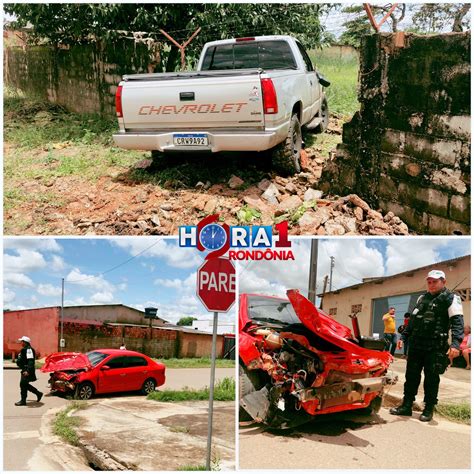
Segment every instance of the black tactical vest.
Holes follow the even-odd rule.
[[[445,288],[439,294],[434,296],[427,292],[418,301],[412,313],[411,318],[413,319],[411,336],[409,342],[413,348],[424,349],[435,349],[444,350],[448,345],[449,316],[448,309],[452,303],[454,294]]]

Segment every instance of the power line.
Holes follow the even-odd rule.
[[[122,266],[125,265],[134,259],[143,254],[149,250],[160,242],[160,240],[156,240],[153,244],[143,250],[117,265],[109,269],[91,276],[87,277],[83,279],[75,280],[66,280],[67,283],[73,283],[73,284],[81,282],[102,276],[113,271]]]

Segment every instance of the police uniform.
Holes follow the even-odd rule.
[[[463,330],[464,326],[462,305],[460,297],[444,287],[440,292],[434,295],[428,292],[420,296],[412,313],[407,326],[401,337],[404,344],[408,344],[408,354],[404,388],[404,400],[402,406],[391,410],[391,414],[411,415],[411,407],[415,399],[421,379],[421,372],[424,371],[424,394],[425,410],[420,418],[423,422],[431,420],[433,410],[438,401],[437,397],[440,380],[440,374],[444,373],[449,363],[447,352],[449,348],[448,339],[449,330],[451,330],[451,347],[458,349],[463,338]]]
[[[20,350],[17,359],[17,364],[21,371],[20,388],[21,396],[21,400],[15,404],[18,406],[26,405],[27,393],[29,391],[33,393],[37,396],[37,400],[40,401],[43,394],[30,383],[36,381],[37,379],[35,372],[35,363],[36,357],[35,350],[28,344]]]

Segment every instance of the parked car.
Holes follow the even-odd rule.
[[[140,390],[145,395],[153,392],[155,388],[165,383],[165,366],[138,352],[128,350],[112,349],[98,349],[86,353],[72,352],[65,352],[53,353],[47,357],[41,371],[50,373],[49,383],[52,391],[72,394],[78,399],[86,400],[97,394]]]
[[[365,348],[360,345],[373,345],[383,350],[383,343],[365,338],[354,338],[350,329],[319,310],[296,290],[287,290],[288,299],[284,299],[252,294],[242,294],[240,298],[239,317],[239,361],[240,421],[254,420],[278,429],[290,428],[306,422],[318,415],[364,408],[375,411],[380,408],[384,391],[387,386],[396,382],[396,378],[387,372],[393,357],[387,352]]]
[[[116,92],[116,109],[119,125],[119,133],[114,134],[115,144],[126,149],[151,150],[155,160],[165,159],[163,153],[178,152],[260,151],[272,150],[274,167],[286,174],[299,173],[302,144],[302,125],[317,132],[325,132],[329,122],[328,104],[323,88],[331,85],[314,67],[309,56],[300,42],[291,36],[275,35],[222,40],[205,44],[195,73],[189,72],[125,75]]]

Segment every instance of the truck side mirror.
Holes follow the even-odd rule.
[[[319,79],[319,83],[324,87],[329,87],[331,83],[323,76],[319,74],[318,75]]]

